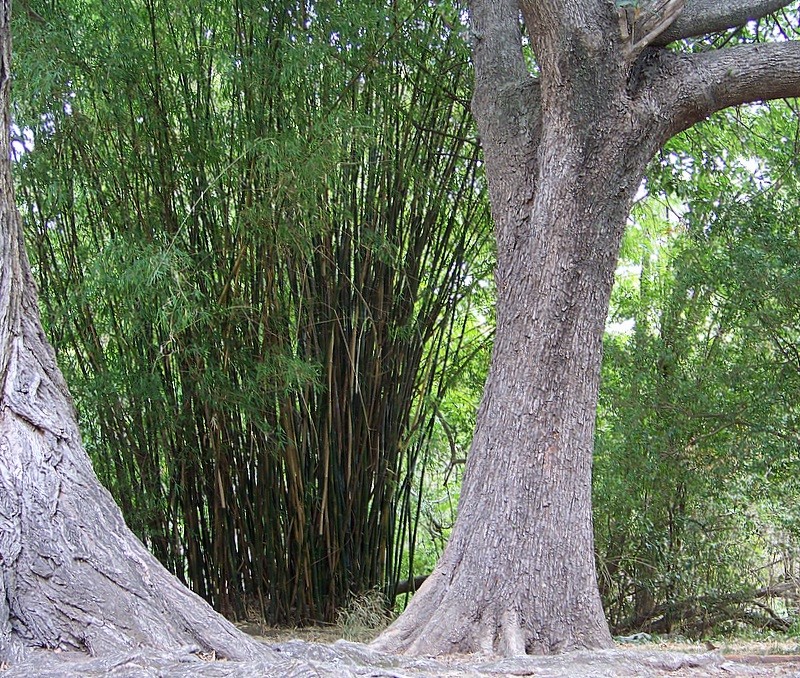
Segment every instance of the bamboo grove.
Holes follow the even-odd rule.
[[[379,587],[390,596],[399,579],[408,577],[430,438],[442,415],[436,406],[476,340],[468,331],[470,296],[488,271],[488,220],[476,143],[468,109],[469,76],[465,47],[430,3],[386,3],[290,2],[236,0],[230,5],[193,0],[173,6],[160,0],[114,0],[64,8],[44,6],[19,13],[16,48],[19,64],[14,120],[35,140],[17,160],[19,193],[46,322],[79,406],[86,444],[101,480],[110,488],[134,531],[172,571],[227,615],[240,616],[254,610],[269,622],[288,624],[331,619],[351,595]]]

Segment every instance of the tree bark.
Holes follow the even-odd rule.
[[[493,355],[460,497],[458,518],[442,558],[401,617],[374,643],[380,649],[427,655],[479,652],[513,655],[610,646],[611,640],[600,602],[595,572],[591,510],[591,465],[603,333],[618,252],[631,202],[644,176],[648,162],[668,138],[727,105],[799,90],[800,59],[795,45],[687,56],[658,48],[631,49],[629,32],[621,32],[615,4],[604,0],[521,0],[473,0],[471,7],[476,78],[473,107],[483,142],[497,242],[497,329]],[[518,16],[521,10],[537,60],[538,78],[531,77],[523,57]],[[670,9],[670,22],[681,15]],[[785,69],[770,71],[777,61]]]
[[[756,20],[787,6],[792,0],[694,0],[687,4],[680,17],[656,40],[654,44],[665,45],[680,39],[714,33],[741,26],[752,20]]]
[[[34,648],[83,651],[94,656],[146,648],[161,651],[196,653],[231,659],[264,659],[269,653],[230,624],[170,575],[129,531],[109,493],[99,483],[81,443],[74,407],[52,350],[43,333],[38,312],[36,289],[24,247],[21,220],[15,206],[11,177],[9,136],[10,34],[9,27],[10,1],[3,0],[0,22],[0,109],[2,116],[0,150],[0,575],[0,662],[19,662]]]

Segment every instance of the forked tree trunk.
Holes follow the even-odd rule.
[[[130,532],[109,493],[98,482],[82,445],[69,393],[40,323],[36,290],[24,248],[20,218],[15,206],[10,172],[8,103],[10,75],[9,0],[3,0],[0,28],[0,258],[0,546],[0,662],[17,662],[32,648],[79,650],[95,655],[145,648],[173,652],[194,652],[232,659],[265,658],[267,651],[239,631],[169,574]]]
[[[608,54],[597,54],[594,61],[584,65],[584,80],[561,86],[557,96],[532,83],[507,89],[477,82],[474,106],[484,144],[497,238],[497,326],[493,356],[462,487],[457,521],[441,561],[401,617],[376,643],[378,647],[420,654],[479,652],[512,655],[607,647],[612,643],[602,608],[595,573],[591,508],[591,479],[594,424],[601,360],[601,344],[619,246],[632,198],[654,146],[635,139],[620,104],[620,70]],[[609,85],[601,92],[587,85],[599,82]]]
[[[598,591],[594,561],[590,494],[594,425],[601,361],[601,344],[619,246],[630,205],[650,159],[669,137],[725,106],[800,89],[800,55],[796,44],[723,50],[711,54],[685,55],[653,47],[668,27],[670,40],[739,24],[787,2],[695,0],[689,23],[680,23],[681,0],[640,0],[641,15],[609,0],[471,0],[476,79],[473,109],[481,132],[497,239],[497,328],[493,355],[460,497],[457,520],[441,561],[398,620],[374,643],[377,648],[419,654],[486,652],[511,655],[608,646],[611,642]],[[539,71],[534,79],[522,51],[520,10]]]

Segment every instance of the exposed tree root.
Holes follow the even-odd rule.
[[[448,561],[445,557],[434,572],[415,595],[405,613],[400,617],[370,645],[375,650],[418,656],[439,656],[469,654],[488,656],[517,657],[556,653],[581,649],[601,649],[613,646],[606,628],[592,629],[591,633],[580,633],[577,627],[560,633],[551,629],[537,628],[535,623],[526,623],[520,610],[523,605],[509,593],[513,585],[502,586],[496,591],[486,592],[484,596],[476,595],[474,587],[464,587],[446,573]]]

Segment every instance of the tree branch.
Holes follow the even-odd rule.
[[[761,101],[800,96],[800,42],[787,42],[738,46],[689,56],[679,56],[664,78],[658,96],[662,110],[671,111],[671,124],[668,137],[678,133],[715,112],[731,106]]]
[[[634,59],[649,45],[654,43],[678,18],[684,9],[684,0],[663,0],[653,6],[651,10],[645,13],[644,18],[636,25],[636,33],[644,35],[640,38],[636,35],[636,42],[630,46],[630,59]]]
[[[472,0],[470,10],[473,39],[473,59],[475,67],[475,85],[473,93],[472,108],[479,130],[487,161],[491,164],[493,155],[497,152],[514,155],[527,152],[530,137],[536,133],[539,110],[537,81],[532,78],[522,52],[520,12],[517,0]]]
[[[792,0],[693,0],[686,3],[684,10],[672,25],[654,40],[652,44],[662,46],[680,39],[704,35],[742,26],[749,21],[761,18],[791,4]]]
[[[510,84],[518,84],[528,76],[528,71],[523,57],[518,4],[515,0],[471,0],[470,11],[473,45],[473,56],[476,72],[476,89],[481,87],[491,89]],[[476,96],[483,94],[476,91]]]

